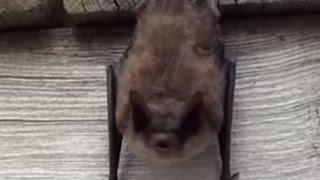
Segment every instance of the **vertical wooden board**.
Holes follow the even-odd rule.
[[[242,179],[251,180],[267,180],[271,179],[284,180],[288,179],[295,180],[316,180],[320,177],[319,170],[319,135],[320,127],[318,115],[320,100],[320,27],[318,21],[319,16],[309,16],[305,17],[281,17],[240,20],[236,22],[230,21],[225,23],[224,29],[228,55],[235,58],[238,62],[233,126],[232,153],[232,163],[234,171],[240,171]]]

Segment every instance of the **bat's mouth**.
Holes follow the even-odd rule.
[[[150,148],[157,157],[162,158],[169,158],[175,154],[176,153],[176,149],[166,142],[165,141],[161,141],[156,144],[152,145]]]
[[[177,148],[179,143],[174,136],[174,135],[164,133],[166,134],[154,134],[153,136],[149,137],[148,141],[146,143],[147,146],[157,157],[162,158],[168,158],[176,156],[177,153],[178,155],[178,148]]]
[[[160,153],[162,152],[165,153],[170,151],[172,148],[169,142],[168,142],[164,140],[160,141],[158,141],[158,142],[154,144],[152,148],[157,152],[161,152]]]

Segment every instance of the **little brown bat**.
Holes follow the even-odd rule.
[[[219,21],[220,14],[217,8],[216,0],[147,0],[139,3],[137,11],[137,23],[132,46],[127,56],[119,79],[117,93],[116,121],[119,130],[123,135],[131,149],[143,158],[155,163],[167,163],[178,162],[189,159],[205,150],[217,136],[223,120],[223,97],[225,80],[222,66],[220,40],[221,35]]]

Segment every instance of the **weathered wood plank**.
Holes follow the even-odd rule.
[[[85,180],[98,180],[107,179],[108,175],[107,148],[108,141],[107,136],[107,121],[79,122],[53,122],[49,123],[33,122],[16,122],[10,121],[6,122],[0,121],[0,140],[1,144],[0,149],[0,179],[13,179],[17,180],[28,179],[43,179],[66,180],[74,179]]]
[[[116,30],[96,29],[78,31],[70,29],[59,29],[51,31],[0,33],[0,142],[4,143],[0,148],[0,161],[5,163],[0,163],[0,179],[93,179],[105,179],[107,175],[107,132],[105,120],[107,116],[105,86],[105,65],[109,63],[116,64],[125,49],[129,33]],[[238,61],[232,148],[232,161],[233,171],[240,171],[242,179],[251,180],[261,179],[294,180],[318,180],[319,175],[320,139],[320,26],[318,22],[319,16],[306,16],[308,17],[258,18],[225,22],[224,29],[228,55]],[[142,164],[128,151],[122,155],[122,177],[151,177],[155,180],[169,174],[164,171],[157,171]],[[211,172],[198,174],[183,170],[184,175],[190,174],[204,178],[211,177]],[[195,160],[197,167],[210,166],[209,162]]]
[[[50,67],[53,65],[67,66],[68,67],[76,65],[80,66],[91,65],[105,65],[108,63],[116,64],[119,58],[122,57],[122,53],[126,47],[129,40],[130,33],[130,29],[121,29],[117,28],[99,29],[92,28],[86,29],[74,29],[69,28],[65,29],[60,29],[45,31],[29,31],[27,34],[25,31],[5,32],[0,33],[0,60],[1,66],[5,64],[9,64],[22,65],[27,65],[31,66],[38,65],[43,67],[41,68]]]
[[[106,119],[106,103],[105,66],[80,66],[74,65],[73,67],[57,66],[48,66],[26,65],[22,66],[18,64],[4,64],[1,61],[0,82],[0,120],[7,120],[50,121],[83,121],[102,120]]]
[[[238,63],[236,92],[235,99],[232,156],[232,163],[234,170],[242,172],[242,178],[247,180],[262,179],[275,179],[279,180],[292,179],[297,179],[315,180],[319,178],[319,145],[320,119],[318,113],[320,106],[320,27],[316,18],[311,16],[304,18],[291,17],[277,18],[253,19],[226,23],[224,27],[226,38],[228,55],[236,58]]]
[[[132,10],[136,4],[137,0],[119,0],[115,1],[105,0],[96,0],[90,1],[82,0],[64,0],[64,5],[66,10],[71,14],[75,14],[92,13],[102,11],[107,11],[109,12],[121,10]]]
[[[320,11],[320,5],[319,1],[315,0],[220,0],[220,4],[225,13],[227,14],[231,13],[232,14],[236,12],[239,13],[257,13],[259,14],[268,12],[270,13],[279,12],[302,11]],[[120,11],[132,11],[137,1],[138,0],[119,0],[115,1],[105,0],[96,0],[92,1],[76,0],[64,0],[65,7],[67,11],[71,14],[83,14],[100,12],[107,11],[105,12]]]
[[[269,13],[271,14],[278,13],[303,12],[319,12],[320,8],[320,2],[317,0],[220,0],[222,9],[223,9],[225,15],[236,14],[264,14]]]
[[[301,13],[306,12],[310,13],[313,12],[320,12],[320,2],[317,0],[220,0],[222,14],[226,16],[242,15],[254,14],[252,15],[261,14],[271,14],[301,12]],[[92,22],[97,22],[101,23],[106,22],[111,19],[115,19],[121,15],[127,15],[129,12],[129,16],[124,17],[130,17],[130,13],[132,13],[136,3],[137,3],[137,0],[118,0],[116,1],[104,0],[84,1],[74,0],[64,0],[65,8],[72,18],[73,23],[89,24]]]
[[[118,0],[116,1],[104,0],[31,0],[27,1],[19,0],[5,0],[0,2],[0,29],[40,26],[72,26],[78,24],[91,24],[112,22],[125,19],[133,19],[133,9],[138,0]],[[316,0],[220,0],[221,7],[223,14],[227,16],[231,15],[248,14],[270,14],[279,13],[302,12],[320,12],[320,2]]]
[[[106,65],[117,62],[125,48],[130,33],[124,33],[121,29],[114,30],[110,29],[90,30],[57,29],[48,31],[9,32],[0,34],[0,158],[0,179],[52,179],[56,180],[83,179],[101,180],[108,178],[108,149],[106,76],[105,71]]]
[[[48,14],[50,8],[48,6],[47,1],[35,0],[27,0],[29,1],[21,0],[4,0],[0,1],[0,28],[15,27],[33,26],[38,25],[46,24],[46,22]]]
[[[31,0],[27,1],[17,0],[13,0],[9,1],[1,1],[0,4],[0,9],[3,11],[27,11],[35,7],[39,4],[39,0]]]
[[[37,120],[44,121],[67,120],[81,120],[85,121],[106,119],[106,86],[105,67],[107,63],[115,64],[126,47],[127,40],[126,36],[122,36],[123,31],[119,30],[109,30],[107,34],[104,30],[93,30],[85,32],[69,29],[63,30],[54,30],[47,33],[45,31],[39,32],[31,32],[27,33],[23,32],[7,33],[0,34],[0,68],[0,116],[2,120]]]

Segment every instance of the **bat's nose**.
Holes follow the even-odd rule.
[[[156,152],[161,155],[163,155],[171,152],[175,149],[176,145],[176,142],[174,137],[170,135],[166,134],[158,134],[154,136],[152,142],[152,147],[154,150]]]
[[[153,146],[154,149],[159,152],[164,152],[164,153],[169,151],[171,149],[171,145],[169,141],[167,140],[160,140],[156,142],[155,143]]]

